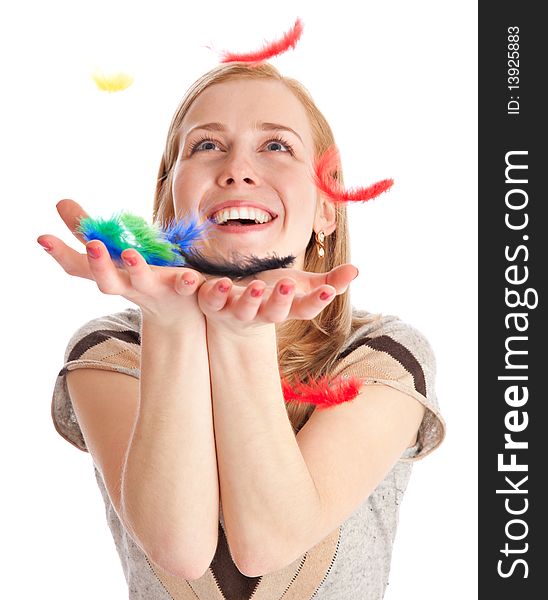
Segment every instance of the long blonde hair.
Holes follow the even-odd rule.
[[[173,168],[177,160],[179,145],[179,132],[184,118],[190,107],[202,91],[214,84],[237,79],[274,79],[286,85],[303,105],[309,117],[314,143],[315,156],[319,156],[334,143],[334,136],[327,121],[315,104],[308,90],[297,80],[281,75],[279,71],[268,62],[252,67],[244,63],[221,64],[202,76],[191,86],[175,112],[169,128],[165,147],[159,168],[153,210],[153,220],[165,225],[174,215],[172,188]],[[279,369],[281,375],[290,379],[305,372],[316,377],[328,374],[335,363],[342,344],[357,327],[376,319],[378,315],[353,313],[348,291],[339,295],[312,320],[294,320],[276,324]],[[317,254],[314,231],[305,250],[304,270],[311,272],[327,272],[337,266],[350,261],[347,214],[346,205],[336,205],[336,227],[333,233],[325,238],[325,256],[321,260]],[[315,406],[291,402],[285,405],[295,433],[302,427],[314,410]],[[338,181],[343,184],[342,168],[335,174]]]

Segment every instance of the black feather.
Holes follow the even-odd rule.
[[[264,271],[291,267],[295,261],[295,257],[291,255],[283,257],[275,255],[268,257],[261,258],[254,255],[248,256],[244,256],[238,253],[233,253],[231,262],[220,258],[213,260],[204,256],[199,250],[193,249],[189,251],[181,252],[185,261],[185,266],[196,270],[204,274],[222,277],[228,277],[234,280],[243,279]]]

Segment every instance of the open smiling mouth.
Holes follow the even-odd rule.
[[[253,219],[229,219],[229,220],[219,224],[219,226],[236,225],[245,226],[252,225],[261,224],[260,222]]]
[[[248,219],[244,218],[234,219],[229,219],[221,223],[217,223],[214,219],[212,222],[217,229],[228,233],[231,232],[239,232],[260,230],[264,229],[273,223],[278,218],[275,217],[265,222],[261,222],[255,219]]]
[[[209,219],[220,228],[226,229],[229,228],[248,228],[263,227],[276,218],[278,216],[261,208],[252,206],[237,206],[235,207],[227,206],[217,210],[210,215]]]

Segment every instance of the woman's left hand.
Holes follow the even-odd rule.
[[[349,284],[358,274],[358,269],[349,263],[337,267],[326,273],[315,273],[291,269],[279,269],[261,272],[248,283],[235,283],[227,277],[211,279],[203,283],[198,291],[198,303],[209,324],[236,334],[243,334],[260,329],[269,324],[282,322],[286,320],[310,320],[317,316],[333,299],[337,295],[345,292]]]

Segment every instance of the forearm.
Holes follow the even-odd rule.
[[[204,319],[200,316],[175,327],[163,327],[143,316],[141,348],[141,368],[139,412],[129,447],[122,479],[122,505],[126,519],[143,545],[154,554],[153,559],[166,568],[173,563],[173,569],[184,569],[177,564],[202,564],[216,548],[219,512],[219,491],[212,414],[210,382]]]
[[[276,338],[274,324],[268,331],[252,338],[233,338],[208,325],[208,340],[215,433],[223,514],[232,551],[238,555],[241,561],[249,562],[251,555],[259,566],[270,564],[270,557],[277,557],[291,547],[291,540],[320,514],[320,503],[317,491],[297,442],[285,408],[277,359]]]

